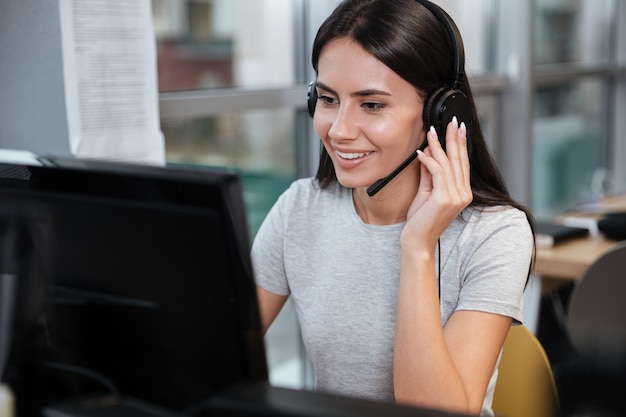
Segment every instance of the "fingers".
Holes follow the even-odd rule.
[[[462,180],[465,185],[466,183],[467,191],[470,195],[469,198],[472,199],[472,193],[470,181],[470,163],[467,144],[467,127],[463,121],[460,126],[460,130],[459,132],[461,139],[459,144],[460,148],[460,164],[459,164],[462,174]]]
[[[464,121],[459,125],[456,116],[448,126],[446,134],[446,142],[447,156],[456,181],[457,187],[460,192],[464,192],[466,198],[469,193],[471,196],[470,179],[470,165],[467,147],[467,129]]]
[[[444,152],[439,142],[435,129],[431,127],[427,136],[429,146],[425,156],[420,155],[419,159],[422,164],[422,170],[426,169],[429,173],[427,184],[420,184],[432,189],[432,193],[439,193],[440,198],[445,198],[450,205],[464,207],[471,202],[472,196],[470,181],[469,158],[467,152],[467,129],[465,123],[458,124],[458,120],[455,116],[446,128],[446,152]]]

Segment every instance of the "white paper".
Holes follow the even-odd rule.
[[[155,164],[165,164],[164,141],[159,122],[156,64],[156,43],[154,34],[150,0],[59,0],[66,102],[70,147],[72,154],[80,158],[93,158]]]
[[[0,149],[0,163],[15,164],[21,165],[40,166],[41,163],[36,154],[29,151],[19,150],[4,149]]]

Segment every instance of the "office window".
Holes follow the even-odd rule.
[[[465,53],[466,69],[468,76],[481,75],[492,71],[492,64],[490,60],[489,38],[491,34],[492,26],[491,18],[492,0],[434,0],[433,2],[443,8],[452,18],[458,27],[463,39]]]
[[[152,0],[155,29],[157,41],[157,60],[160,91],[170,91],[226,87],[262,88],[293,85],[294,80],[293,35],[293,9],[291,0]]]
[[[615,63],[616,5],[615,0],[536,0],[534,12],[534,58],[535,86],[533,103],[532,188],[532,207],[538,217],[550,217],[583,203],[590,202],[611,191],[607,185],[611,183],[609,153],[613,105],[611,105],[614,78],[610,68]]]
[[[611,58],[612,37],[611,28],[613,24],[611,17],[614,7],[614,0],[536,0],[535,7],[534,27],[535,45],[535,64],[557,64],[570,63],[587,64],[607,63]]]
[[[607,149],[610,122],[608,109],[609,97],[609,86],[604,79],[584,79],[565,84],[540,87],[535,90],[533,135],[534,139],[533,154],[533,207],[537,216],[547,217],[561,213],[582,203],[590,202],[602,196],[606,179]]]

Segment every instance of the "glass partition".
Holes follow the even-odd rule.
[[[613,0],[536,0],[534,10],[534,47],[535,87],[533,104],[531,188],[533,207],[538,217],[549,217],[561,214],[572,207],[601,197],[607,191],[606,184],[610,181],[609,164],[609,148],[612,119],[612,86],[614,82],[612,67],[615,63],[616,41],[616,19],[617,3]]]
[[[294,65],[293,0],[152,0],[153,17],[157,42],[157,60],[160,91],[168,91],[228,87],[250,87],[289,86],[294,83]]]
[[[606,174],[609,114],[606,110],[609,102],[609,87],[605,79],[584,79],[562,85],[546,86],[535,90],[533,135],[534,141],[532,160],[534,168],[532,174],[533,206],[537,217],[548,217],[560,214],[574,206],[594,200],[603,194],[601,176]]]
[[[535,43],[534,54],[535,64],[555,64],[574,63],[587,65],[592,64],[607,64],[611,59],[613,15],[615,5],[614,0],[536,0],[534,11],[534,29]]]

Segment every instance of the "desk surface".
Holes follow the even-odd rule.
[[[587,268],[600,256],[620,241],[606,239],[600,233],[583,238],[578,238],[560,243],[550,248],[537,248],[534,273],[542,277],[557,280],[574,280],[580,277]],[[626,196],[621,195],[606,200],[596,206],[596,214],[614,211],[626,211]]]
[[[548,278],[567,280],[573,280],[578,278],[595,260],[612,247],[616,245],[619,241],[609,240],[599,235],[582,238],[577,238],[566,242],[560,243],[551,248],[538,248],[537,250],[534,271],[537,275]]]

